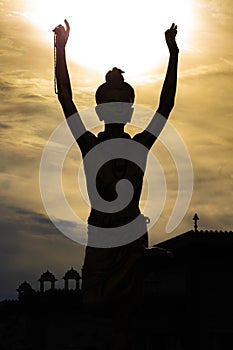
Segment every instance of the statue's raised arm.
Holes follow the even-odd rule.
[[[177,74],[178,56],[179,50],[176,42],[177,26],[173,23],[171,27],[165,33],[165,38],[169,51],[170,55],[166,75],[161,93],[159,106],[157,111],[166,118],[168,118],[171,111],[174,106],[175,96],[176,92],[177,78]]]
[[[151,147],[154,142],[159,135],[163,128],[174,106],[175,100],[177,81],[177,76],[178,58],[179,50],[175,39],[177,32],[177,26],[173,23],[169,29],[165,33],[165,38],[169,51],[169,60],[167,70],[160,97],[159,105],[156,112],[151,121],[147,127],[145,131],[149,133],[147,136],[147,142]]]
[[[65,116],[68,120],[67,120],[70,128],[72,132],[76,139],[86,130],[75,105],[72,98],[72,90],[68,70],[66,60],[66,56],[65,47],[69,37],[70,30],[70,26],[67,20],[64,20],[66,28],[60,24],[54,29],[55,41],[55,74],[57,86],[58,94],[58,98],[61,105],[63,109]],[[71,118],[68,117],[74,116]]]

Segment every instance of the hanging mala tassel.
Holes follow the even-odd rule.
[[[56,60],[56,34],[54,31],[54,90],[55,94],[58,94],[57,85],[56,70],[56,63],[57,65]]]

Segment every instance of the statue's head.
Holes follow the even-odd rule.
[[[131,85],[125,82],[122,73],[125,73],[120,69],[115,67],[106,74],[105,78],[106,82],[98,87],[97,91],[95,96],[97,105],[96,110],[100,120],[104,120],[106,124],[107,123],[126,123],[130,121],[132,116],[133,110],[132,106],[135,98],[134,90]]]

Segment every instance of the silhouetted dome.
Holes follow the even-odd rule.
[[[18,292],[21,293],[29,293],[33,292],[33,290],[31,286],[28,282],[24,281],[25,282],[21,283],[17,289]]]
[[[66,272],[63,278],[65,280],[70,279],[79,280],[80,278],[80,276],[78,272],[72,267],[71,269]]]
[[[57,280],[54,275],[55,274],[53,274],[47,270],[47,271],[42,274],[38,280],[40,282],[46,281],[53,282],[57,281]]]

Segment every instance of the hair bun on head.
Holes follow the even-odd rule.
[[[105,77],[106,82],[111,84],[116,85],[120,83],[124,82],[124,78],[122,74],[123,73],[125,72],[120,69],[115,67],[112,70],[108,71],[108,72]]]
[[[108,71],[105,77],[106,82],[100,85],[97,90],[95,95],[96,103],[98,104],[103,103],[107,103],[111,101],[120,102],[129,102],[133,103],[134,101],[135,95],[132,86],[125,82],[122,74],[125,72],[120,69],[115,67],[112,70]]]

